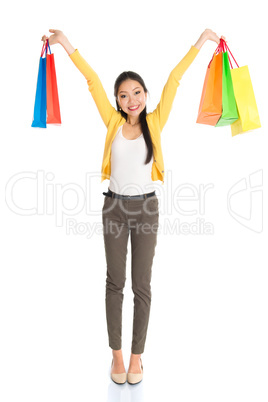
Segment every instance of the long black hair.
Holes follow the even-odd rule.
[[[120,111],[121,115],[127,120],[127,115],[124,111],[120,109],[117,99],[118,91],[121,83],[129,79],[133,80],[138,81],[143,88],[145,93],[148,93],[148,91],[143,80],[140,75],[134,72],[130,71],[125,71],[118,76],[115,82],[114,87],[114,95],[116,99],[117,110]],[[146,118],[147,112],[145,107],[139,116],[142,130],[144,138],[147,148],[147,156],[145,162],[146,165],[150,162],[153,155],[153,146],[151,137],[149,129]]]

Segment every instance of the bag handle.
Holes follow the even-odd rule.
[[[230,50],[226,43],[225,43],[228,53],[228,57],[229,57],[229,53],[230,53],[232,57],[238,68],[239,68],[239,66]],[[229,59],[231,67],[232,68],[233,68],[231,63],[230,58]]]
[[[227,52],[229,61],[232,70],[233,68],[233,66],[230,57],[231,54],[232,58],[239,69],[239,66],[227,44],[224,39],[221,38],[219,43],[214,53],[213,54],[212,58],[209,63],[208,67],[209,67],[215,55],[217,55],[222,52]]]
[[[232,70],[233,68],[232,64],[229,54],[230,52],[230,54],[232,57],[232,58],[236,64],[239,69],[239,66],[236,61],[227,44],[226,45],[226,41],[225,41],[222,39],[221,38],[223,48],[224,50],[222,51],[226,52],[227,51],[229,62]]]
[[[47,49],[49,48],[50,53],[51,55],[51,50],[49,45],[48,38],[45,43],[43,45],[41,53],[41,58],[43,55],[45,51],[46,54],[47,56]]]
[[[218,54],[225,51],[224,49],[224,45],[223,41],[224,43],[223,39],[220,39],[220,42],[217,47],[215,51],[216,54]]]
[[[208,67],[209,67],[215,55],[217,55],[222,52],[226,52],[227,51],[229,61],[231,68],[232,69],[233,69],[232,62],[231,63],[230,55],[236,64],[239,69],[239,66],[236,61],[227,44],[226,41],[221,38],[220,37],[220,42],[217,47],[214,53],[213,54],[212,58],[209,63]]]
[[[209,63],[208,67],[210,67],[210,65],[215,55],[217,55],[222,52],[224,52],[224,46],[222,38],[221,40],[220,38],[220,42],[215,50],[215,52],[213,54],[212,58]]]

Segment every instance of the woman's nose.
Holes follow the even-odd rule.
[[[135,96],[131,95],[129,97],[129,104],[132,104],[134,101],[134,97]]]

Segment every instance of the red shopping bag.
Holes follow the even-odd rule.
[[[55,65],[54,54],[51,54],[50,46],[47,39],[46,47],[49,47],[50,55],[47,51],[46,60],[46,78],[47,100],[47,124],[61,124],[61,118],[59,100],[57,82]]]
[[[198,112],[197,123],[206,124],[210,125],[215,126],[221,116],[222,112],[222,54],[219,45],[213,55],[212,59],[208,65],[204,83]]]

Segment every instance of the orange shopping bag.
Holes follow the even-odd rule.
[[[56,72],[55,67],[54,54],[51,54],[50,46],[47,39],[47,45],[49,49],[50,53],[49,55],[47,51],[46,62],[46,73],[47,105],[47,124],[61,124],[61,118],[59,101],[57,83]]]
[[[197,120],[196,122],[202,124],[206,124],[210,125],[215,126],[221,116],[222,112],[222,53],[219,46],[218,46],[207,68],[206,74],[203,87],[199,108]]]

